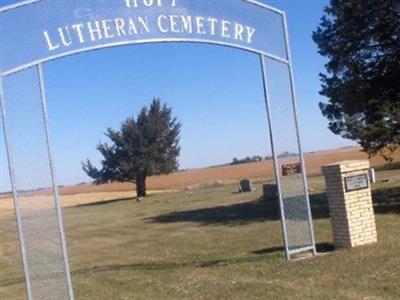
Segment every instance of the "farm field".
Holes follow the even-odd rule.
[[[173,173],[169,175],[155,176],[148,178],[148,189],[153,191],[162,190],[173,190],[185,188],[197,188],[203,186],[211,185],[217,182],[228,183],[237,182],[244,178],[251,178],[257,180],[272,180],[274,176],[273,164],[272,160],[259,162],[229,166],[224,166],[200,169],[194,169],[182,172]],[[311,153],[305,155],[307,170],[308,175],[313,175],[320,174],[322,165],[344,160],[355,159],[368,159],[368,156],[358,148],[343,149],[319,152]],[[99,186],[95,186],[86,184],[75,186],[60,188],[61,194],[65,195],[81,193],[94,192],[127,191],[132,191],[134,185],[127,183],[114,183]],[[373,157],[370,161],[372,166],[380,166],[386,162],[380,157]],[[395,161],[400,161],[400,152],[395,157]]]
[[[273,164],[271,160],[260,162],[200,169],[194,169],[161,176],[153,176],[148,178],[147,183],[149,194],[156,194],[162,192],[172,192],[184,189],[189,190],[193,190],[209,186],[238,183],[242,178],[249,178],[261,182],[273,180],[274,176]],[[91,184],[86,183],[72,186],[61,186],[59,189],[63,207],[69,207],[82,204],[131,197],[135,196],[135,186],[131,183],[117,183],[105,184],[96,186]],[[305,156],[308,176],[314,176],[320,174],[322,165],[332,163],[337,161],[353,159],[366,159],[369,157],[357,148],[342,149],[312,153]],[[10,194],[0,195],[0,214],[5,213],[13,213],[13,203]],[[29,197],[36,196],[42,198],[45,196],[50,199],[52,195],[50,188],[36,192],[32,192],[24,193],[23,196]],[[370,159],[371,167],[377,167],[382,166],[385,162],[381,157],[375,157]],[[400,161],[400,153],[395,158],[396,162]]]
[[[373,188],[379,243],[350,250],[333,251],[329,214],[324,193],[323,177],[311,175],[310,183],[316,238],[319,252],[324,254],[312,259],[288,262],[284,259],[279,218],[275,207],[261,200],[261,183],[256,184],[256,191],[244,194],[237,193],[237,185],[219,185],[155,194],[138,204],[132,197],[117,198],[65,208],[64,213],[76,299],[268,299],[400,299],[400,287],[398,280],[400,273],[400,235],[400,169],[377,172],[377,182]],[[4,214],[0,223],[0,233],[2,240],[0,247],[0,292],[2,299],[25,299],[23,278],[16,234],[14,217],[10,214]]]

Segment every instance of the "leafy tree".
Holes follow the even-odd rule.
[[[323,115],[329,119],[329,127],[331,131],[343,137],[357,141],[369,155],[381,154],[384,158],[390,160],[392,153],[399,149],[400,137],[400,2],[396,0],[331,0],[330,5],[325,8],[325,13],[318,28],[313,34],[313,38],[319,48],[320,54],[330,59],[326,65],[327,74],[320,74],[322,89],[320,94],[328,98],[328,103],[319,103]]]
[[[177,158],[180,152],[179,141],[181,123],[177,119],[172,117],[172,110],[164,104],[162,105],[159,99],[154,99],[149,108],[143,107],[137,117],[131,117],[122,122],[120,130],[118,131],[108,128],[105,134],[113,144],[100,143],[97,147],[103,157],[101,170],[94,167],[89,159],[82,163],[83,169],[90,177],[94,179],[94,183],[99,184],[116,181],[121,182],[134,182],[136,185],[137,198],[146,196],[146,177],[153,175],[167,174],[178,170],[178,164]]]

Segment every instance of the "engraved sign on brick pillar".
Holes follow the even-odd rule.
[[[335,244],[337,248],[354,247],[371,243],[377,242],[377,236],[368,171],[370,166],[368,160],[354,160],[350,161],[343,161],[321,167],[324,175],[329,206]]]

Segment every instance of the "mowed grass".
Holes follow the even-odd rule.
[[[350,250],[332,251],[331,227],[321,177],[310,178],[314,216],[315,232],[319,250],[326,254],[314,258],[296,261],[286,261],[283,253],[280,222],[274,206],[260,201],[261,185],[257,184],[257,191],[246,194],[238,194],[236,186],[218,186],[151,196],[140,204],[131,199],[124,199],[64,209],[64,213],[75,293],[77,299],[400,299],[400,171],[378,172],[378,182],[374,187],[377,204],[375,208],[379,239],[379,243]],[[13,216],[5,216],[0,223],[1,244],[0,249],[0,299],[25,299],[25,293],[14,220]]]

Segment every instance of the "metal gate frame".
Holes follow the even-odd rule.
[[[315,242],[309,197],[305,163],[300,137],[298,122],[297,99],[295,88],[291,53],[289,41],[287,19],[285,12],[254,0],[238,0],[253,4],[263,9],[269,10],[281,15],[284,32],[285,45],[288,59],[283,59],[277,56],[246,47],[233,47],[252,52],[259,56],[262,74],[265,102],[267,112],[271,146],[274,162],[274,168],[279,197],[282,233],[285,246],[286,259],[290,259],[293,254],[305,251],[312,251],[315,256],[316,252]],[[280,180],[280,173],[275,144],[274,125],[271,111],[270,94],[267,75],[266,64],[266,59],[271,59],[284,64],[288,66],[290,79],[290,89],[298,150],[300,159],[302,181],[307,205],[308,221],[312,244],[306,247],[293,250],[289,249],[289,245],[284,206],[284,197]],[[50,168],[53,193],[61,241],[64,264],[68,287],[69,299],[74,299],[68,256],[64,225],[57,184],[56,173],[54,165],[48,118],[48,113],[45,83],[43,73],[43,63],[79,53],[86,52],[102,48],[112,47],[120,45],[126,45],[127,43],[113,44],[108,46],[87,48],[81,51],[73,51],[57,56],[50,57],[11,69],[4,72],[0,71],[0,108],[2,116],[6,150],[9,169],[9,173],[17,222],[17,227],[26,283],[27,294],[29,300],[33,299],[32,294],[31,282],[29,268],[26,251],[24,231],[22,226],[22,222],[16,181],[14,161],[11,144],[9,123],[6,108],[5,97],[3,83],[3,78],[31,68],[36,68],[38,76],[39,82],[41,106],[47,146],[47,152]],[[166,38],[161,40],[152,40],[151,42],[159,43],[166,42],[197,42],[228,47],[234,46],[218,42],[213,41],[207,42],[202,40],[190,39],[178,39],[174,38],[170,39]],[[25,6],[32,5],[44,0],[27,0],[11,5],[0,7],[0,13],[2,13]],[[136,41],[128,44],[137,44],[150,43],[148,41]]]

